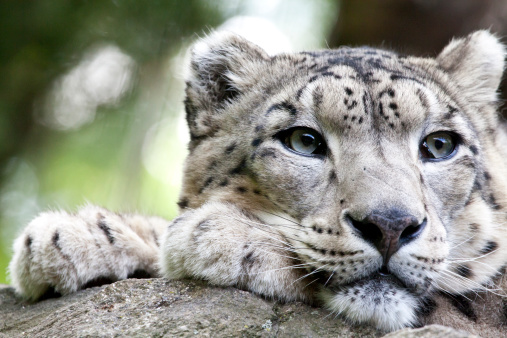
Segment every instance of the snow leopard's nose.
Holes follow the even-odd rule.
[[[422,232],[426,225],[426,218],[420,224],[416,217],[402,212],[396,209],[393,209],[386,212],[373,212],[361,220],[357,220],[350,216],[347,216],[351,225],[363,239],[373,244],[383,257],[383,263],[386,267],[392,255],[400,249],[404,245],[414,240]]]

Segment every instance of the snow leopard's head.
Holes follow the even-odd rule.
[[[507,261],[507,234],[499,225],[504,223],[507,204],[506,165],[499,138],[504,137],[496,112],[496,90],[501,79],[504,63],[504,47],[488,32],[482,31],[452,42],[435,59],[408,57],[372,48],[346,48],[270,56],[257,46],[231,33],[214,35],[198,43],[193,51],[186,103],[187,117],[191,135],[181,206],[195,208],[210,200],[228,201],[252,212],[285,236],[288,247],[321,285],[323,299],[329,309],[357,323],[370,323],[386,331],[417,323],[417,311],[435,289],[451,293],[463,293],[484,286]]]

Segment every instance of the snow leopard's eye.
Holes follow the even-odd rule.
[[[457,147],[457,136],[453,133],[441,131],[442,132],[436,132],[429,135],[424,139],[420,146],[420,151],[423,158],[432,159],[445,159],[450,157],[454,154]]]
[[[297,127],[288,130],[283,133],[282,141],[284,142],[287,147],[298,153],[305,155],[321,155],[325,153],[326,147],[325,143],[321,135],[316,131],[312,129],[304,127]]]

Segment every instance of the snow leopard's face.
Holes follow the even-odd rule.
[[[466,39],[453,42],[435,59],[405,58],[389,52],[365,48],[278,55],[271,58],[257,47],[237,37],[229,37],[212,45],[198,46],[194,53],[192,75],[187,88],[187,115],[192,136],[181,206],[195,208],[208,201],[228,201],[256,215],[274,230],[284,235],[286,250],[295,253],[312,278],[321,285],[323,300],[330,309],[356,322],[368,322],[387,330],[413,324],[425,298],[435,289],[461,294],[487,283],[505,263],[506,231],[497,227],[505,222],[506,192],[505,173],[507,169],[498,143],[500,132],[495,111],[495,93],[503,68],[503,48],[488,33],[480,32]]]

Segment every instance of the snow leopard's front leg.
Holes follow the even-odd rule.
[[[90,205],[83,208],[75,215],[60,211],[42,213],[28,225],[14,243],[14,253],[9,268],[12,283],[18,293],[26,299],[36,300],[52,289],[61,294],[67,294],[86,287],[137,276],[158,276],[158,242],[163,230],[169,222],[157,217],[146,217],[138,215],[116,214],[105,209]]]
[[[229,203],[210,202],[199,208],[187,211],[173,221],[167,228],[162,238],[160,262],[163,276],[174,279],[189,278],[202,279],[219,286],[235,286],[271,298],[287,301],[299,300],[309,303],[313,301],[315,290],[306,276],[308,272],[297,258],[286,239],[273,228],[263,223],[255,216]]]

